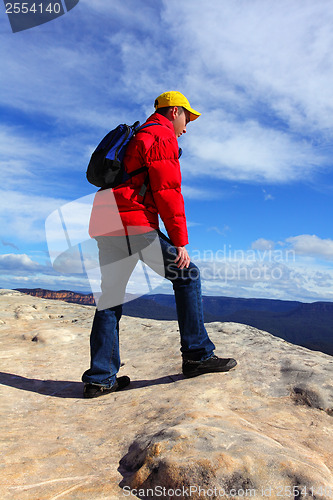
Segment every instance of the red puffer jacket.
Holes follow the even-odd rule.
[[[122,224],[127,234],[137,234],[159,228],[158,213],[163,221],[169,237],[175,246],[185,246],[188,242],[188,238],[183,198],[181,192],[181,175],[178,157],[178,143],[174,131],[172,123],[162,115],[155,113],[148,118],[145,124],[154,123],[158,125],[148,127],[138,132],[130,142],[124,160],[125,167],[128,173],[147,165],[149,177],[149,183],[144,199],[138,195],[147,173],[147,171],[134,176],[125,183],[111,190],[103,191],[96,194],[102,194],[98,202],[97,196],[95,199],[89,233],[93,237],[107,232],[98,230],[101,212],[98,212],[98,205],[105,207],[107,198],[114,197],[120,216]],[[109,234],[117,235],[124,234],[124,230],[117,231],[116,227]],[[114,222],[117,214],[113,213]],[[110,220],[112,213],[106,217]],[[94,217],[94,208],[96,217]]]

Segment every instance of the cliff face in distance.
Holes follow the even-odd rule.
[[[0,423],[2,439],[1,500],[66,498],[73,500],[140,498],[190,498],[194,500],[205,498],[268,498],[275,500],[292,498],[329,500],[332,496],[333,478],[333,450],[332,443],[333,421],[333,361],[330,356],[290,344],[263,331],[242,324],[218,322],[207,324],[207,330],[216,346],[216,354],[237,359],[239,365],[228,373],[210,374],[187,380],[182,376],[178,324],[174,321],[163,321],[123,316],[120,325],[121,361],[120,375],[130,375],[131,383],[126,390],[91,400],[83,400],[81,375],[89,366],[89,335],[95,308],[25,295],[16,291],[0,290],[0,338],[1,360],[0,384],[1,394]]]
[[[17,291],[40,298],[56,300],[62,300],[66,302],[79,304],[86,305],[95,305],[94,298],[92,294],[86,294],[76,293],[71,291],[65,290],[55,291],[47,290],[39,288],[34,289],[18,288]]]

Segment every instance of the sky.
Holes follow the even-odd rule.
[[[193,261],[201,268],[203,294],[306,301],[333,301],[333,247],[332,220],[333,172],[333,13],[330,0],[236,0],[81,0],[72,10],[48,23],[13,34],[3,4],[0,5],[1,68],[0,87],[0,157],[1,173],[0,202],[0,288],[40,288],[89,292],[91,284],[86,273],[69,267],[60,271],[52,266],[45,223],[49,216],[63,206],[72,207],[75,200],[92,200],[96,189],[86,181],[85,172],[92,151],[106,133],[120,123],[143,122],[152,113],[155,98],[164,91],[177,90],[186,95],[192,106],[202,114],[178,141],[184,152],[181,158],[182,184],[190,242],[187,248]],[[171,283],[157,279],[154,292],[172,293]],[[131,290],[141,286],[134,274]]]

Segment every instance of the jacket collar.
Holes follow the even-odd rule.
[[[158,123],[162,125],[167,127],[174,132],[174,129],[171,121],[162,115],[158,113],[154,113],[147,119],[145,123],[147,124],[150,123]]]

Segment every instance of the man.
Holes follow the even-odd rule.
[[[91,333],[91,367],[83,374],[82,379],[85,384],[83,397],[90,398],[117,391],[131,383],[128,377],[116,377],[120,367],[119,344],[119,323],[122,312],[122,301],[128,280],[139,258],[172,282],[175,296],[180,335],[183,375],[188,378],[211,372],[226,372],[237,365],[233,358],[219,358],[213,354],[215,347],[204,327],[199,269],[191,262],[186,247],[188,240],[183,198],[181,192],[181,175],[179,161],[178,137],[185,133],[188,123],[197,119],[201,114],[192,108],[184,95],[174,90],[161,94],[155,101],[155,113],[148,118],[144,126],[130,142],[124,159],[125,169],[130,174],[144,165],[148,169],[147,191],[143,194],[142,190],[147,173],[141,172],[110,192],[103,192],[99,208],[105,204],[105,200],[113,196],[121,218],[122,230],[117,229],[105,231],[94,230],[94,226],[100,227],[101,212],[93,211],[89,233],[97,240],[102,278],[102,295],[98,302]],[[159,231],[158,215],[163,221],[169,238]],[[157,259],[158,252],[149,252],[154,243],[158,243],[161,259]],[[126,267],[120,264],[126,260]],[[144,251],[148,256],[142,258]]]

